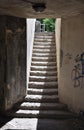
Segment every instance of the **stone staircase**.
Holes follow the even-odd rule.
[[[37,117],[46,118],[54,118],[61,119],[73,117],[73,114],[69,112],[66,106],[66,105],[63,104],[59,102],[58,91],[58,85],[57,72],[56,55],[56,50],[54,33],[36,33],[35,36],[33,48],[33,51],[31,64],[29,81],[27,93],[27,95],[25,98],[24,102],[22,103],[18,106],[17,105],[18,109],[14,114],[13,112],[13,116],[18,117],[24,117],[39,118]]]

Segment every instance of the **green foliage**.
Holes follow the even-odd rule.
[[[55,29],[55,19],[49,18],[45,18],[44,20],[43,18],[43,22],[45,25],[46,31],[49,32],[53,32]]]
[[[45,31],[49,32],[53,32],[55,29],[55,19],[53,18],[46,18],[42,19],[37,19],[43,24],[45,24]]]

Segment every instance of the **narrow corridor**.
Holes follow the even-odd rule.
[[[68,111],[67,106],[59,102],[58,91],[58,86],[57,71],[56,54],[55,35],[54,33],[46,33],[42,32],[44,33],[36,33],[35,35],[33,49],[31,65],[30,70],[29,82],[28,86],[27,95],[24,100],[20,105],[16,105],[16,108],[14,109],[18,109],[17,111],[8,113],[10,115],[14,117],[38,118],[39,117],[43,118],[47,118],[64,119],[69,118],[74,116],[74,114]]]
[[[1,126],[2,126],[1,130],[8,129],[18,129],[37,130],[78,130],[78,128],[82,128],[79,130],[83,130],[83,121],[76,118],[72,118],[76,116],[73,113],[69,112],[67,106],[59,102],[58,91],[58,83],[57,72],[56,55],[56,51],[55,42],[54,33],[36,33],[35,36],[33,50],[31,65],[30,72],[29,82],[28,86],[27,95],[22,103],[15,106],[15,110],[11,112],[7,113],[8,116],[13,118],[4,118],[2,123]],[[2,119],[1,117],[0,121],[0,123]]]

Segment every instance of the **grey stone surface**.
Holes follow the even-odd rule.
[[[38,45],[43,46],[55,45],[55,43],[53,42],[34,42],[34,45],[40,46]]]
[[[75,119],[61,120],[49,119],[45,119],[29,118],[15,118],[11,119],[12,120],[6,122],[6,125],[4,122],[0,129],[1,130],[5,130],[9,129],[10,130],[14,129],[17,130],[17,129],[22,130],[84,130],[84,122],[83,120]]]
[[[41,81],[39,82],[43,81],[47,82],[45,81],[49,82],[53,81],[57,81],[57,77],[55,76],[30,76],[29,79],[30,81],[34,81],[36,82],[39,81],[37,82]]]
[[[19,18],[15,17],[6,17],[7,26],[6,35],[7,58],[6,74],[7,78],[6,76],[7,87],[5,89],[5,93],[6,105],[5,103],[6,109],[8,109],[15,103],[21,100],[25,97],[26,89],[26,44],[27,46],[26,41],[26,29],[25,31],[26,24],[26,20],[24,19]]]
[[[33,49],[33,52],[40,53],[47,53],[52,52],[50,53],[54,52],[55,54],[56,50],[57,49],[50,49],[52,50],[48,49],[43,50],[41,49]]]
[[[41,88],[45,88],[43,89],[48,88],[57,88],[58,87],[58,83],[56,82],[30,82],[29,84],[29,88],[38,88],[36,89]]]
[[[54,88],[48,89],[50,88],[46,89],[48,88],[44,89],[40,89],[28,88],[27,93],[30,94],[36,94],[34,95],[38,94],[37,95],[41,94],[44,95],[44,94],[48,95],[51,94],[49,95],[58,94],[58,89]]]
[[[54,102],[54,104],[57,100],[58,102],[58,96],[53,94],[52,96],[50,95],[42,95],[44,96],[40,95],[28,95],[25,97],[25,101],[36,102]]]

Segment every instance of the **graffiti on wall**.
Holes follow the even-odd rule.
[[[71,76],[72,82],[73,80],[74,87],[78,87],[82,88],[84,84],[84,80],[83,82],[84,78],[84,52],[79,55],[80,54],[78,54],[75,59],[75,65],[72,71]]]

